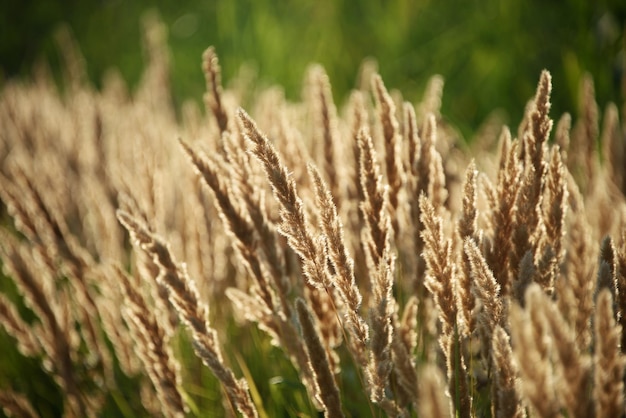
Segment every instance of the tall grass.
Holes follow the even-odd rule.
[[[608,107],[601,122],[590,79],[584,82],[585,111],[578,120],[564,114],[555,125],[550,114],[551,74],[540,73],[537,89],[515,134],[507,126],[465,145],[439,115],[443,80],[436,75],[420,104],[404,102],[400,93],[390,93],[380,74],[370,74],[341,110],[333,104],[330,80],[321,67],[311,66],[302,102],[287,102],[278,89],[256,91],[246,111],[239,104],[246,91],[223,87],[216,51],[208,48],[201,61],[207,82],[206,115],[192,103],[184,105],[180,121],[171,105],[165,47],[157,26],[148,31],[149,60],[139,89],[129,93],[121,79],[111,76],[99,92],[86,83],[77,50],[66,50],[68,90],[60,94],[44,66],[27,82],[8,82],[0,95],[0,197],[3,203],[0,253],[3,269],[0,303],[4,359],[0,361],[0,400],[8,416],[318,416],[414,416],[427,417],[619,416],[624,413],[624,327],[626,320],[626,175],[624,129],[614,104]]]

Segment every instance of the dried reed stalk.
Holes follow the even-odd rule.
[[[607,289],[611,292],[614,299],[617,295],[612,281],[613,277],[610,266],[605,260],[601,260],[599,264],[597,278],[596,295],[600,290]]]
[[[338,298],[334,288],[330,288],[326,290],[319,289],[308,285],[305,289],[304,295],[312,312],[317,319],[321,337],[322,337],[333,372],[340,373],[340,359],[338,353],[334,350],[341,345],[345,333],[341,325],[339,313],[342,308],[341,302]]]
[[[54,287],[50,273],[46,271],[45,267],[39,271],[35,270],[37,263],[24,244],[19,244],[15,238],[5,235],[1,246],[4,268],[16,282],[18,289],[24,298],[26,305],[36,313],[43,326],[37,328],[44,333],[39,335],[38,342],[43,350],[44,362],[55,376],[58,384],[64,391],[67,413],[77,416],[85,416],[90,412],[80,388],[72,360],[74,347],[72,343],[74,339],[66,319],[65,313],[54,304],[57,299],[67,302],[63,294],[59,294],[53,291]],[[27,345],[28,341],[23,341],[21,345]]]
[[[470,240],[476,244],[479,242],[479,238],[477,222],[478,214],[476,205],[477,193],[477,177],[478,173],[474,161],[467,167],[463,190],[462,213],[457,225],[458,233],[461,239],[466,240]],[[470,260],[465,252],[463,252],[457,290],[458,294],[458,309],[460,324],[460,331],[464,336],[471,336],[475,328],[475,318],[473,312],[476,304],[472,290],[471,264]]]
[[[368,135],[370,130],[369,125],[369,116],[364,97],[360,91],[354,91],[350,97],[350,106],[353,111],[352,116],[351,135],[353,147],[354,163],[354,178],[353,180],[356,190],[357,203],[364,200],[364,195],[360,179],[361,167],[361,160],[359,142],[359,132],[363,129]]]
[[[425,115],[424,125],[422,129],[418,129],[414,106],[405,103],[404,110],[404,117],[406,126],[405,133],[408,143],[409,152],[407,172],[407,194],[410,207],[409,217],[411,228],[412,239],[406,252],[413,256],[401,258],[412,260],[410,263],[404,262],[407,273],[412,275],[412,290],[420,302],[418,313],[419,321],[433,326],[420,327],[420,342],[432,341],[436,333],[434,328],[437,320],[437,315],[433,306],[432,299],[428,298],[428,291],[425,286],[426,268],[426,263],[424,259],[424,241],[422,237],[422,232],[424,227],[420,218],[421,214],[419,199],[422,194],[428,196],[431,190],[430,183],[434,176],[430,171],[432,166],[431,162],[436,151],[434,145],[435,137],[435,119],[429,114]]]
[[[281,206],[279,232],[286,237],[290,246],[300,257],[303,263],[302,267],[304,275],[311,285],[327,289],[331,284],[325,270],[326,258],[318,240],[313,236],[307,221],[302,200],[298,196],[295,183],[290,177],[286,167],[282,163],[277,152],[266,137],[259,131],[255,123],[242,108],[236,111],[244,134],[254,145],[252,151],[262,164],[276,198]]]
[[[421,151],[421,140],[419,136],[416,114],[415,109],[411,103],[405,102],[403,106],[404,135],[408,144],[408,165],[406,172],[413,175],[413,179],[416,180],[415,176],[417,172],[417,165]]]
[[[67,292],[73,301],[73,314],[82,325],[79,330],[84,341],[92,354],[98,357],[100,373],[104,374],[112,369],[112,360],[105,345],[104,339],[97,324],[98,314],[94,291],[88,282],[89,274],[89,267],[93,260],[80,245],[63,218],[59,203],[41,191],[41,187],[28,175],[23,167],[16,165],[13,172],[15,186],[22,191],[18,197],[16,189],[8,185],[4,187],[0,186],[2,199],[6,199],[8,212],[16,219],[18,228],[22,228],[25,234],[35,246],[36,251],[44,260],[43,264],[50,268],[50,277],[66,276],[73,292]],[[46,318],[52,317],[47,313]],[[53,335],[60,335],[53,331]]]
[[[432,159],[435,152],[434,144],[436,140],[435,131],[435,120],[431,115],[427,115],[424,124],[421,135],[419,135],[417,130],[413,129],[414,134],[409,139],[410,147],[414,149],[414,156],[409,157],[412,162],[408,182],[410,186],[411,221],[413,226],[413,241],[414,248],[413,253],[418,255],[415,268],[414,287],[416,293],[420,298],[424,298],[426,290],[424,284],[426,265],[422,255],[424,248],[424,242],[421,234],[423,227],[421,220],[421,215],[419,202],[419,198],[422,194],[430,196],[432,173],[430,172]],[[409,106],[409,120],[413,118],[411,109]]]
[[[435,149],[431,159],[430,173],[431,179],[428,192],[433,204],[438,211],[438,212],[443,213],[449,194],[446,185],[446,174],[443,165],[443,160],[441,154]]]
[[[326,351],[315,325],[313,317],[306,304],[301,298],[296,301],[296,308],[301,329],[309,361],[309,365],[315,380],[315,393],[319,402],[323,405],[326,417],[344,417],[342,410],[339,391],[332,372],[330,366]]]
[[[204,96],[204,101],[206,105],[212,112],[217,122],[220,134],[228,130],[228,117],[226,111],[223,106],[222,101],[221,71],[217,54],[214,47],[209,47],[204,52],[202,56],[202,68],[205,79],[207,92]]]
[[[178,265],[172,257],[167,244],[150,232],[147,227],[142,224],[126,212],[118,211],[116,216],[143,250],[153,258],[154,262],[159,265],[160,271],[157,281],[162,283],[168,288],[170,300],[178,312],[182,320],[192,333],[194,349],[197,355],[221,382],[231,403],[246,417],[258,417],[258,413],[249,395],[247,384],[245,380],[237,380],[232,371],[225,364],[218,343],[217,334],[208,322],[208,307],[203,303],[199,301],[199,297],[195,284],[188,276],[184,266]]]
[[[391,357],[391,346],[394,332],[393,328],[392,317],[395,307],[395,301],[392,296],[393,273],[388,264],[380,264],[377,270],[373,272],[375,282],[373,286],[373,306],[369,313],[369,318],[371,330],[370,343],[370,358],[367,368],[367,373],[371,400],[376,403],[382,403],[385,398],[384,392],[389,382],[388,381],[393,365]]]
[[[420,234],[419,207],[418,202],[409,196],[419,196],[416,190],[418,179],[418,164],[421,152],[421,142],[414,106],[406,101],[402,106],[403,120],[403,134],[407,148],[406,167],[402,170],[405,174],[404,194],[408,208],[405,213],[402,233],[400,237],[396,238],[399,254],[400,267],[409,279],[408,284],[409,291],[414,291],[417,284],[418,271],[424,272],[424,264],[419,246],[423,246]],[[424,295],[425,289],[417,285],[418,294]],[[418,256],[408,256],[409,253]]]
[[[54,37],[61,53],[65,70],[63,73],[65,86],[73,92],[79,91],[80,87],[87,84],[88,78],[85,59],[82,54],[75,38],[70,28],[66,25],[62,25],[59,29],[55,31]]]
[[[537,207],[538,201],[533,199],[533,190],[535,183],[535,178],[539,176],[534,172],[534,168],[527,166],[521,177],[521,183],[515,205],[517,209],[511,238],[512,242],[511,251],[509,257],[509,265],[515,277],[519,272],[520,262],[528,251],[533,255],[533,263],[540,255],[535,252],[531,242],[532,237],[537,228],[539,220],[535,213]]]
[[[397,328],[397,335],[409,354],[410,353],[414,353],[418,343],[417,338],[418,316],[417,316],[419,305],[419,300],[416,296],[412,296],[405,304],[403,313],[398,327]]]
[[[59,207],[59,203],[41,191],[41,187],[27,173],[24,167],[16,165],[13,170],[13,181],[8,180],[2,191],[2,199],[6,202],[8,211],[16,220],[16,226],[28,237],[31,242],[43,244],[51,259],[61,258],[64,267],[70,275],[79,280],[83,280],[83,273],[89,261],[85,252],[77,242],[75,237],[71,234],[66,222],[61,216],[63,212]],[[86,291],[78,283],[79,291]],[[10,184],[14,183],[12,190]]]
[[[437,119],[440,115],[444,84],[444,78],[440,75],[434,75],[429,78],[424,91],[423,97],[418,109],[420,117],[423,117],[429,114],[433,114]]]
[[[557,381],[557,392],[569,416],[583,418],[591,415],[592,402],[589,396],[592,381],[591,370],[591,360],[588,355],[579,351],[575,343],[575,334],[565,320],[554,303],[545,298],[541,308],[544,310],[544,316],[553,340],[555,363],[555,370]]]
[[[181,380],[179,372],[180,366],[174,358],[170,349],[167,345],[165,330],[161,327],[142,294],[138,290],[138,283],[133,283],[125,273],[117,268],[117,276],[123,287],[127,321],[137,339],[136,343],[137,353],[144,365],[146,371],[156,389],[163,413],[167,417],[183,417],[187,410],[180,391]]]
[[[625,147],[621,139],[619,117],[619,112],[616,104],[610,103],[606,108],[604,117],[601,140],[602,150],[602,156],[607,165],[606,171],[609,177],[622,193],[626,193],[626,170],[622,163],[626,155]]]
[[[585,74],[581,82],[582,110],[582,118],[579,122],[576,133],[579,150],[581,151],[580,157],[580,161],[583,165],[586,179],[592,179],[596,176],[598,162],[596,145],[599,133],[599,115],[598,106],[595,100],[595,89],[593,81],[589,74]]]
[[[593,360],[594,364],[594,379],[593,397],[595,404],[595,416],[599,417],[620,416],[624,410],[624,371],[625,361],[621,349],[621,343],[623,329],[621,325],[616,323],[611,292],[607,289],[602,289],[598,295],[596,302],[594,321],[595,351]]]
[[[550,303],[537,284],[533,284],[528,287],[525,297],[526,306],[524,310],[517,305],[512,305],[510,312],[510,324],[514,357],[519,365],[521,380],[521,391],[525,399],[538,415],[544,417],[560,417],[561,404],[557,397],[555,377],[549,357],[550,347],[556,343],[548,331],[543,304]]]
[[[439,310],[439,317],[442,327],[441,334],[443,338],[450,338],[456,326],[456,317],[457,313],[454,286],[456,278],[455,265],[450,262],[452,256],[451,251],[451,242],[444,239],[441,217],[437,216],[431,201],[423,195],[420,198],[421,223],[425,226],[422,234],[425,244],[424,256],[427,266],[426,286],[433,297]]]
[[[367,236],[364,242],[364,246],[369,268],[373,270],[385,261],[383,257],[390,251],[390,218],[387,211],[387,195],[380,176],[380,169],[376,158],[376,154],[372,140],[365,130],[360,130],[358,137],[358,143],[360,151],[360,181],[364,196],[364,200],[360,204],[360,209],[365,223]]]
[[[245,137],[249,139],[254,145],[252,152],[262,164],[273,190],[274,195],[280,206],[280,221],[278,229],[280,233],[286,237],[289,245],[300,258],[302,271],[308,285],[317,289],[310,289],[309,299],[324,331],[325,343],[329,350],[336,345],[341,334],[336,319],[336,312],[331,291],[332,285],[327,269],[327,260],[326,249],[323,243],[323,237],[315,236],[310,225],[307,220],[302,199],[298,196],[295,183],[282,163],[278,154],[267,138],[259,131],[254,121],[240,108],[237,113]],[[319,304],[328,299],[330,306],[326,307]],[[329,353],[334,359],[333,354]]]
[[[17,346],[20,352],[25,356],[34,357],[40,354],[42,349],[40,343],[34,335],[37,334],[42,335],[43,332],[39,329],[39,326],[30,326],[22,319],[13,303],[0,293],[0,323],[7,333],[17,340]]]
[[[601,141],[604,160],[608,163],[607,173],[622,193],[626,193],[626,170],[622,163],[626,155],[626,147],[621,139],[620,132],[619,110],[614,103],[609,103],[604,113],[604,122],[602,128],[602,137]]]
[[[311,396],[314,394],[313,390],[314,386],[313,377],[308,366],[308,360],[304,346],[295,327],[291,321],[280,321],[276,324],[274,315],[262,302],[259,298],[248,294],[235,288],[227,288],[226,295],[231,301],[237,313],[249,321],[256,322],[261,330],[266,331],[272,338],[273,345],[280,346],[289,357],[293,365],[298,369],[300,376],[302,382]]]
[[[471,276],[473,280],[476,298],[480,300],[482,304],[482,310],[480,314],[479,319],[486,341],[493,341],[493,334],[497,326],[503,326],[505,323],[504,319],[506,316],[506,299],[502,299],[500,288],[477,245],[472,239],[466,238],[464,244],[464,253],[467,258],[470,265]]]
[[[178,325],[178,315],[170,303],[167,289],[163,284],[159,283],[154,284],[155,280],[159,273],[159,266],[153,261],[151,256],[142,251],[137,242],[131,240],[131,245],[136,256],[137,273],[147,284],[154,302],[154,309],[168,337],[173,334]],[[149,215],[141,208],[141,204],[132,196],[123,192],[118,197],[120,209],[132,214],[141,219],[142,222],[147,225],[150,218],[154,219],[154,215]]]
[[[543,216],[545,231],[540,247],[544,247],[544,252],[549,251],[553,254],[548,261],[548,266],[543,279],[539,279],[542,286],[548,293],[552,293],[554,285],[554,281],[558,276],[564,256],[564,251],[565,219],[567,211],[567,204],[568,194],[565,175],[559,148],[558,147],[553,148],[547,174],[546,187],[545,211]]]
[[[511,295],[514,301],[515,301],[525,308],[526,304],[526,292],[529,286],[534,282],[534,278],[536,274],[536,267],[533,261],[533,255],[531,251],[528,251],[521,260],[517,279],[512,289]]]
[[[123,372],[128,376],[134,376],[138,374],[142,366],[138,360],[134,350],[133,337],[123,317],[123,314],[119,308],[119,301],[123,299],[122,289],[119,288],[117,270],[108,265],[102,268],[98,273],[98,281],[103,284],[100,288],[102,295],[98,300],[98,309],[100,313],[102,322],[102,327],[112,345],[116,357]]]
[[[532,110],[530,114],[530,125],[527,131],[524,132],[522,137],[525,147],[525,152],[528,160],[524,163],[530,162],[534,168],[535,173],[540,177],[544,175],[546,165],[544,156],[545,152],[544,148],[547,142],[553,123],[548,115],[551,107],[550,100],[552,85],[551,74],[546,70],[542,70],[533,104]],[[536,188],[540,183],[536,183]]]
[[[491,246],[487,259],[496,279],[500,285],[503,296],[509,294],[514,276],[510,272],[517,269],[512,266],[510,257],[512,246],[511,236],[514,230],[518,209],[516,205],[521,173],[521,168],[517,160],[517,142],[511,143],[510,132],[505,127],[501,136],[501,143],[500,168],[498,172],[498,176],[496,206],[492,215],[494,231]]]
[[[613,296],[613,300],[617,300],[618,296],[617,278],[616,250],[612,239],[610,236],[606,236],[602,241],[600,248],[598,274],[596,288],[596,297],[598,292],[604,288],[606,288],[610,290]],[[626,299],[626,296],[622,295],[618,297]]]
[[[44,270],[37,271],[36,255],[39,250],[30,250],[25,244],[19,243],[15,237],[3,232],[0,249],[4,272],[12,278],[24,300],[25,305],[35,313],[49,335],[61,337],[64,333],[63,327],[64,323],[59,321],[58,315],[59,311],[56,307],[57,294],[52,277]]]
[[[36,413],[34,408],[26,397],[16,392],[5,390],[0,390],[0,404],[3,412],[9,417],[24,418],[39,418],[40,415]]]
[[[491,359],[493,366],[494,375],[492,385],[492,404],[495,418],[524,418],[526,415],[518,388],[518,372],[515,364],[509,337],[504,329],[499,325],[494,328],[491,350]]]
[[[263,301],[267,307],[272,312],[276,310],[284,315],[283,307],[277,304],[275,295],[264,272],[256,251],[257,242],[254,226],[251,221],[236,203],[239,199],[233,192],[231,186],[222,175],[223,171],[219,169],[218,160],[201,155],[180,139],[181,145],[197,171],[214,195],[221,217],[227,229],[235,239],[235,246],[251,275],[257,281],[254,290]]]
[[[367,344],[369,339],[369,329],[359,312],[362,296],[355,282],[354,271],[354,262],[348,252],[345,244],[342,224],[338,216],[330,191],[324,182],[315,166],[309,164],[309,172],[312,178],[316,193],[316,202],[320,212],[320,227],[324,234],[329,257],[335,273],[331,278],[340,297],[346,307],[345,316],[349,332],[354,340],[353,345],[355,353],[362,363],[364,362]]]
[[[420,416],[436,418],[449,418],[453,416],[451,409],[449,398],[449,393],[447,393],[444,377],[439,369],[434,365],[430,364],[426,364],[420,372],[419,379],[420,383],[419,392],[419,400],[418,407]]]
[[[360,179],[362,169],[361,164],[361,151],[359,143],[359,133],[362,129],[369,134],[370,130],[369,115],[364,96],[361,91],[355,91],[351,94],[349,104],[351,117],[350,136],[354,161],[354,167],[351,179],[351,197],[348,215],[350,220],[349,229],[350,233],[348,236],[354,250],[355,272],[355,278],[359,287],[364,290],[364,296],[368,296],[369,292],[368,267],[365,252],[365,244],[361,238],[361,233],[365,224],[363,213],[360,209],[360,203],[365,200],[363,188]]]
[[[371,400],[376,403],[381,403],[385,400],[384,391],[388,383],[388,378],[392,368],[391,353],[390,349],[393,337],[393,316],[395,309],[395,300],[392,296],[394,265],[395,261],[391,251],[391,238],[392,230],[391,223],[387,209],[387,193],[382,184],[379,167],[372,140],[365,130],[361,130],[358,135],[358,142],[360,150],[361,164],[360,180],[364,195],[364,199],[360,207],[366,226],[363,232],[364,247],[370,273],[372,297],[370,301],[371,308],[369,312],[369,317],[371,329],[370,344],[370,358],[367,368],[368,383]],[[389,409],[393,409],[392,405],[388,404]]]
[[[293,313],[289,296],[291,285],[286,269],[285,256],[274,224],[270,219],[265,206],[263,192],[250,165],[250,159],[241,143],[235,143],[231,136],[226,136],[225,149],[230,161],[228,168],[235,172],[233,188],[239,191],[239,196],[245,201],[248,214],[258,235],[252,242],[252,235],[243,237],[244,241],[239,242],[245,246],[249,245],[245,255],[256,257],[255,252],[262,250],[263,254],[258,254],[259,260],[254,262],[264,266],[271,275],[270,283],[275,287],[279,303],[277,306],[269,306],[232,288],[227,290],[227,294],[237,309],[241,311],[247,319],[259,323],[260,327],[271,335],[276,345],[282,347],[301,374],[301,379],[307,388],[312,387],[312,376],[308,373],[307,361],[301,341],[297,336],[297,332],[291,320]],[[233,194],[228,197],[235,200],[239,197]],[[254,270],[259,273],[259,268]]]
[[[132,242],[131,244],[137,257],[137,272],[142,281],[150,290],[151,295],[154,302],[154,311],[161,325],[165,331],[168,339],[173,335],[179,324],[178,314],[172,305],[169,300],[169,292],[164,284],[155,281],[159,274],[159,267],[152,259],[150,255],[145,253],[136,242]]]
[[[284,309],[288,305],[283,299],[290,291],[291,283],[286,273],[285,258],[278,234],[274,223],[270,218],[265,203],[265,195],[261,185],[259,177],[252,169],[250,162],[250,156],[246,153],[242,135],[238,133],[237,135],[230,135],[231,140],[227,139],[225,143],[227,156],[230,161],[229,167],[235,174],[233,181],[236,189],[240,191],[239,195],[245,201],[248,214],[253,223],[259,238],[256,242],[267,260],[266,265],[271,273]],[[234,136],[240,138],[235,143]],[[287,310],[285,315],[290,316]]]
[[[463,417],[469,417],[472,409],[472,401],[469,392],[466,367],[463,358],[460,354],[457,321],[457,301],[455,290],[457,283],[456,265],[452,264],[451,240],[444,240],[442,218],[435,213],[435,208],[429,199],[421,194],[420,201],[421,222],[425,226],[422,235],[425,244],[424,257],[427,265],[425,285],[432,296],[439,311],[439,318],[442,329],[439,338],[439,343],[446,359],[449,390],[453,397],[456,413]]]
[[[333,100],[331,86],[328,76],[321,66],[317,65],[310,69],[310,77],[312,80],[313,100],[313,104],[314,141],[323,146],[324,161],[323,170],[326,175],[331,192],[334,199],[334,204],[338,205],[344,202],[342,188],[342,164],[337,164],[341,157],[339,153],[338,145],[340,140],[338,130],[337,111]]]
[[[384,84],[380,75],[377,74],[372,77],[372,88],[377,105],[379,118],[382,128],[385,147],[385,162],[387,179],[390,189],[389,196],[390,210],[393,228],[396,235],[398,235],[399,231],[398,215],[396,213],[399,207],[400,191],[402,190],[404,182],[404,176],[400,154],[402,138],[398,121],[396,115],[396,107]]]
[[[417,338],[418,302],[417,297],[413,296],[406,303],[402,317],[399,321],[397,315],[394,315],[394,334],[391,348],[393,357],[393,371],[401,390],[403,396],[406,397],[406,402],[400,402],[401,405],[412,402],[417,403],[418,385],[418,378],[414,353],[418,343]]]
[[[558,146],[560,150],[563,163],[569,168],[568,155],[568,151],[570,144],[570,135],[572,119],[570,113],[564,113],[557,122],[555,130],[554,144]]]
[[[140,81],[138,91],[136,95],[140,102],[147,104],[152,111],[163,119],[172,122],[174,121],[174,110],[172,107],[169,57],[167,49],[167,31],[166,26],[161,20],[157,12],[153,11],[144,15],[141,22],[143,27],[142,36],[143,46],[147,56],[147,67],[144,72]]]
[[[569,287],[572,291],[575,304],[573,308],[576,338],[577,346],[582,353],[590,348],[592,331],[590,319],[593,313],[594,282],[595,256],[591,239],[591,227],[588,222],[582,197],[576,185],[570,182],[568,186],[569,192],[569,206],[571,210],[569,233],[566,261],[569,273],[567,282]]]
[[[529,124],[522,133],[522,161],[524,168],[521,187],[516,199],[517,212],[512,237],[513,244],[510,256],[510,265],[513,271],[517,274],[520,261],[527,251],[532,250],[535,261],[539,260],[538,247],[543,231],[542,206],[542,195],[547,167],[545,159],[545,148],[552,126],[552,121],[548,115],[550,107],[551,79],[550,73],[544,70],[541,74],[536,93],[529,116]]]

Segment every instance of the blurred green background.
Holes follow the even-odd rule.
[[[521,118],[525,103],[533,95],[541,69],[546,68],[552,72],[554,88],[552,117],[557,118],[564,110],[577,114],[579,82],[585,71],[593,76],[601,111],[610,100],[622,105],[625,95],[623,82],[626,65],[625,36],[626,0],[469,0],[463,1],[441,0],[363,0],[291,0],[131,1],[127,0],[53,1],[4,0],[0,2],[0,80],[29,73],[35,60],[42,56],[58,67],[59,57],[52,35],[62,22],[69,24],[85,57],[90,78],[98,86],[106,68],[117,66],[132,87],[137,81],[145,63],[141,43],[141,16],[148,9],[157,9],[168,29],[171,53],[173,93],[177,104],[190,97],[199,101],[204,89],[204,80],[200,69],[201,53],[209,45],[215,45],[222,64],[224,83],[233,77],[244,62],[254,64],[263,83],[283,85],[289,98],[298,99],[306,66],[312,62],[323,63],[330,77],[337,102],[341,104],[355,84],[359,65],[365,57],[375,57],[387,86],[401,90],[407,100],[419,101],[428,77],[436,73],[443,75],[446,81],[442,113],[466,134],[473,131],[493,109],[503,109],[508,124],[516,126]]]

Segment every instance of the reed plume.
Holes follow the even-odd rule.
[[[550,334],[546,322],[544,305],[550,303],[537,284],[531,284],[525,293],[525,301],[526,305],[524,309],[516,305],[511,306],[511,313],[510,317],[514,357],[519,365],[522,393],[526,402],[532,406],[532,411],[540,416],[549,417],[555,417],[560,416],[561,403],[557,395],[555,376],[549,356],[550,349],[556,343]]]
[[[142,224],[126,212],[118,211],[118,218],[131,234],[133,238],[147,254],[153,257],[154,262],[158,264],[160,272],[156,280],[163,283],[168,288],[170,301],[177,310],[181,318],[192,333],[195,352],[222,383],[232,404],[246,417],[257,417],[258,413],[250,397],[245,380],[237,380],[233,373],[224,363],[217,339],[217,335],[214,329],[208,324],[208,307],[199,300],[199,296],[194,282],[188,277],[184,266],[177,265],[173,259],[167,245],[159,238],[155,236]]]
[[[209,47],[204,52],[202,56],[202,69],[205,77],[207,94],[205,92],[204,100],[207,106],[212,112],[216,120],[221,133],[227,131],[228,127],[228,116],[222,102],[221,70],[216,52],[214,47]]]
[[[342,165],[338,163],[341,156],[338,149],[339,135],[338,130],[337,111],[332,96],[331,84],[328,77],[322,66],[315,66],[310,70],[312,82],[313,98],[314,126],[319,128],[315,129],[315,133],[314,142],[323,146],[324,162],[323,169],[326,175],[330,189],[336,205],[343,201],[342,196]]]
[[[137,351],[152,382],[156,389],[162,408],[163,414],[168,417],[183,417],[187,410],[180,391],[181,380],[179,372],[180,367],[173,358],[173,354],[167,345],[164,330],[159,324],[154,314],[148,306],[146,300],[137,290],[138,286],[123,272],[118,270],[117,274],[124,290],[127,321],[136,337],[137,345]]]
[[[505,128],[501,135],[500,169],[498,173],[497,196],[495,202],[496,206],[493,210],[493,222],[494,232],[488,255],[489,263],[504,295],[508,294],[511,290],[512,282],[515,276],[511,271],[517,271],[517,266],[512,266],[510,256],[513,244],[511,238],[515,225],[518,209],[516,202],[520,185],[521,167],[517,160],[518,142],[511,142],[510,131]]]
[[[527,251],[532,251],[536,263],[541,256],[538,250],[538,245],[543,231],[542,200],[547,164],[545,157],[545,148],[552,126],[552,121],[548,115],[550,109],[551,79],[550,73],[544,70],[541,74],[535,97],[529,115],[529,125],[522,131],[522,146],[520,158],[523,165],[523,170],[520,189],[516,199],[518,210],[512,236],[513,242],[510,265],[514,272],[518,271],[520,261]]]
[[[594,368],[594,383],[593,396],[595,400],[595,416],[617,416],[623,413],[624,397],[623,385],[624,367],[624,357],[621,351],[621,341],[622,326],[615,323],[615,313],[613,309],[613,302],[611,292],[607,289],[602,289],[596,300],[594,328],[595,341]]]
[[[222,218],[228,230],[234,237],[236,241],[236,248],[256,282],[254,290],[259,296],[270,311],[277,309],[280,311],[281,307],[277,306],[276,297],[269,285],[267,275],[263,272],[261,263],[256,252],[256,244],[255,229],[253,223],[240,208],[234,204],[238,199],[230,186],[222,176],[223,170],[220,170],[218,160],[201,155],[181,140],[180,144],[206,185],[211,189],[216,200]]]
[[[243,109],[238,109],[237,114],[244,134],[254,145],[252,151],[262,164],[276,198],[281,206],[281,220],[279,226],[279,232],[287,238],[290,246],[303,260],[303,272],[310,285],[326,288],[330,286],[329,279],[325,273],[325,258],[317,240],[311,233],[304,211],[304,205],[300,197],[298,197],[295,182],[290,177],[286,167],[282,163],[278,154],[267,138],[260,132],[252,119],[247,115]]]
[[[380,170],[372,140],[365,130],[361,129],[358,135],[358,145],[360,150],[361,164],[360,180],[365,199],[360,204],[361,212],[365,222],[365,228],[363,232],[364,248],[370,274],[372,296],[370,302],[371,307],[369,317],[371,329],[370,344],[370,358],[367,367],[368,384],[372,401],[382,403],[385,399],[384,392],[388,382],[388,377],[392,370],[391,347],[393,336],[393,314],[395,309],[394,300],[391,295],[393,283],[394,258],[390,248],[392,232],[391,222],[387,209],[387,194],[379,174]]]
[[[503,303],[499,286],[487,264],[485,259],[476,244],[471,239],[466,238],[464,245],[464,252],[469,262],[470,266],[471,276],[473,280],[476,298],[481,301],[482,309],[479,318],[486,339],[490,342],[493,338],[493,334],[497,326],[501,326],[505,324],[504,318],[506,308]]]
[[[477,194],[477,172],[475,164],[473,162],[467,167],[464,185],[462,208],[462,214],[458,222],[458,233],[461,239],[470,241],[476,244],[479,242],[479,236],[477,222],[478,216],[476,204]],[[462,333],[468,336],[472,334],[475,328],[475,321],[474,310],[476,305],[472,290],[471,262],[466,252],[463,252],[461,270],[458,279],[458,310]]]
[[[519,389],[517,368],[515,364],[509,337],[504,329],[498,324],[493,332],[491,352],[491,356],[494,367],[494,374],[492,394],[492,403],[495,416],[500,418],[521,418],[526,416]]]
[[[390,188],[389,197],[389,201],[392,219],[392,225],[396,234],[399,233],[398,215],[396,215],[399,206],[400,192],[402,189],[404,181],[400,154],[402,137],[400,133],[399,123],[396,116],[396,107],[383,82],[379,75],[375,75],[372,79],[372,88],[379,112],[379,117],[382,128],[385,147],[385,163],[387,179]]]
[[[354,271],[354,262],[348,253],[344,240],[343,227],[337,213],[331,194],[314,165],[309,165],[309,171],[315,187],[317,199],[317,205],[320,211],[320,228],[324,231],[329,257],[335,272],[332,278],[339,295],[346,307],[345,316],[349,331],[354,339],[353,343],[356,355],[362,358],[365,354],[369,336],[369,329],[359,312],[362,300],[362,296],[355,282]]]
[[[435,208],[428,198],[422,195],[420,201],[421,220],[424,226],[423,237],[425,245],[424,257],[427,265],[427,274],[425,284],[433,298],[438,309],[441,328],[439,343],[444,354],[446,361],[449,389],[450,393],[454,393],[455,409],[462,416],[469,416],[471,409],[471,399],[468,388],[466,366],[460,354],[459,345],[459,333],[457,325],[457,298],[454,290],[457,285],[457,275],[456,266],[448,262],[452,259],[451,246],[451,240],[445,240],[443,235],[442,218],[435,213]]]
[[[300,298],[296,303],[298,317],[306,347],[309,360],[309,364],[315,377],[316,396],[320,402],[324,407],[326,417],[343,417],[344,415],[342,411],[339,392],[332,372],[326,352],[318,333],[315,328],[314,321],[312,315],[309,311],[305,302]]]

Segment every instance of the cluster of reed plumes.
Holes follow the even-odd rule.
[[[300,382],[287,390],[305,394],[311,408],[328,416],[511,417],[616,417],[624,415],[624,359],[626,312],[626,186],[625,131],[612,104],[600,119],[590,79],[584,80],[581,116],[575,123],[565,114],[554,127],[550,114],[551,76],[544,70],[516,135],[492,122],[467,146],[439,114],[443,81],[433,76],[419,105],[404,102],[399,92],[389,92],[370,64],[364,65],[359,84],[340,113],[334,105],[328,77],[319,65],[309,70],[301,103],[287,103],[278,87],[251,93],[245,76],[223,90],[217,56],[209,47],[202,62],[207,84],[206,116],[192,103],[183,106],[178,122],[169,97],[167,54],[159,26],[152,26],[145,36],[149,61],[138,91],[131,96],[120,78],[112,72],[99,92],[87,84],[82,60],[68,37],[64,38],[66,64],[64,91],[60,93],[43,65],[30,82],[8,82],[0,95],[0,196],[3,203],[0,254],[4,274],[0,302],[0,322],[23,356],[36,359],[60,390],[64,417],[101,416],[113,397],[125,416],[242,415],[248,417],[269,416],[268,382],[255,379],[255,369],[269,369],[272,376],[295,372]],[[31,417],[48,415],[42,401],[6,385],[0,389],[0,401],[6,415]],[[190,388],[202,372],[183,346],[188,344],[221,385],[223,396],[209,411]],[[272,347],[252,360],[238,355],[256,326]],[[286,361],[261,363],[269,351],[279,351]],[[272,408],[296,415],[292,404]],[[290,371],[273,369],[290,361]]]

